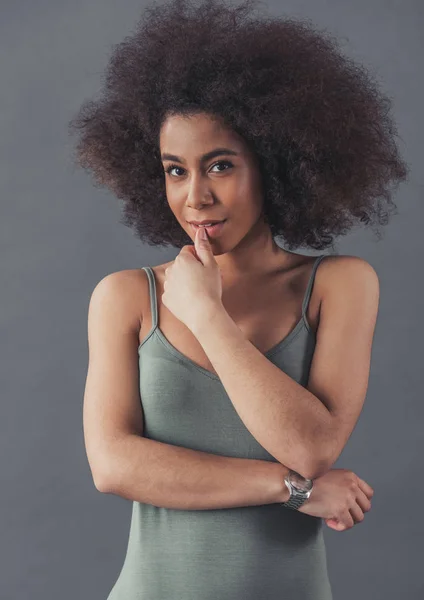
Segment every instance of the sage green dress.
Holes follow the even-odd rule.
[[[279,503],[255,506],[208,510],[181,510],[162,508],[134,501],[128,543],[125,560],[107,600],[333,600],[327,569],[326,552],[321,519],[286,508]],[[166,443],[225,456],[276,461],[251,434],[238,415],[218,376],[196,364],[171,345],[157,326],[157,303],[154,273],[150,267],[143,267],[149,279],[152,317],[152,329],[139,347],[140,390],[145,422],[145,437]],[[264,355],[300,384],[306,386],[315,343],[315,336],[306,319],[306,312],[317,267],[324,255],[315,260],[303,300],[301,319],[288,335]]]

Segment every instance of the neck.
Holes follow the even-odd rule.
[[[223,279],[228,281],[248,278],[252,276],[256,276],[282,266],[284,259],[284,254],[287,261],[291,260],[291,253],[284,250],[276,244],[270,230],[269,226],[260,218],[254,226],[235,248],[229,252],[220,255],[216,255],[215,259],[219,266]]]

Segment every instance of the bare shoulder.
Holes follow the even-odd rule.
[[[127,327],[132,325],[135,330],[139,330],[142,321],[143,311],[149,292],[147,275],[143,269],[127,269],[119,271],[113,272],[103,277],[96,285],[92,292],[90,302],[90,310],[99,306],[107,304],[121,316],[125,321]]]
[[[370,321],[370,328],[374,326],[378,311],[380,291],[379,277],[373,266],[363,258],[350,255],[327,255],[321,262],[317,270],[315,284],[318,288],[321,306],[325,305],[328,313],[335,315],[343,306],[352,316],[355,311],[362,310],[361,319]]]
[[[317,284],[323,291],[334,289],[334,287],[345,288],[353,284],[357,283],[378,288],[379,280],[377,273],[373,266],[363,258],[351,255],[326,255],[320,264],[316,276]]]

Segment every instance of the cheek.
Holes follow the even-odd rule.
[[[169,206],[171,210],[174,214],[177,219],[181,219],[183,217],[180,215],[184,214],[184,204],[185,200],[184,200],[183,196],[179,195],[175,192],[170,189],[167,192],[167,201]]]
[[[262,199],[259,194],[255,195],[253,190],[246,186],[244,190],[239,189],[236,195],[233,196],[234,200],[229,207],[229,215],[235,215],[240,222],[247,223],[256,220],[260,214],[262,209]]]
[[[240,175],[234,182],[234,188],[232,194],[238,203],[243,202],[245,207],[249,210],[250,213],[254,213],[261,209],[262,203],[262,198],[260,178],[258,173],[254,172],[250,169],[240,170]]]

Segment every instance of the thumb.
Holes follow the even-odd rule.
[[[345,525],[341,522],[336,519],[332,518],[328,518],[330,519],[325,519],[326,524],[331,528],[336,529],[340,531],[345,529]]]
[[[196,232],[195,237],[195,246],[196,252],[198,256],[201,260],[203,264],[207,264],[211,262],[213,258],[213,254],[207,232],[205,227],[199,227]]]

